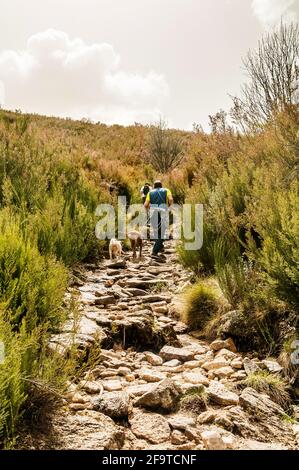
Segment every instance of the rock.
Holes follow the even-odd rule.
[[[177,359],[183,362],[189,361],[193,359],[194,355],[195,354],[191,351],[185,348],[177,348],[169,346],[165,346],[160,350],[160,355],[164,360],[168,361],[173,359]]]
[[[94,410],[100,411],[106,415],[110,416],[112,418],[127,418],[128,414],[130,410],[130,406],[129,395],[124,392],[113,392],[104,394],[99,398],[93,400],[92,405]]]
[[[202,368],[208,371],[222,368],[228,366],[229,364],[227,360],[223,358],[216,358],[216,359],[206,362],[202,365]]]
[[[166,378],[164,374],[152,370],[148,370],[144,369],[139,371],[139,377],[147,382],[159,382]]]
[[[126,267],[126,261],[124,260],[119,260],[121,261],[110,262],[105,266],[109,269],[125,269]]]
[[[243,360],[243,363],[245,371],[247,375],[253,374],[259,371],[261,371],[261,368],[253,361],[247,357],[246,356]]]
[[[160,444],[170,439],[171,432],[170,427],[166,419],[162,416],[158,414],[153,413],[149,413],[142,411],[134,409],[132,414],[129,418],[129,423],[131,427],[133,434],[139,438],[144,439],[154,444]]]
[[[196,421],[194,418],[182,415],[176,415],[168,419],[168,422],[172,429],[185,430],[189,427],[193,427],[196,425]]]
[[[54,417],[52,425],[53,429],[53,433],[56,437],[57,446],[56,449],[71,450],[120,450],[124,441],[124,432],[120,427],[116,426],[112,419],[101,413],[89,410],[80,411],[75,414],[70,414],[62,413]]]
[[[168,307],[166,306],[157,306],[159,307],[152,306],[153,311],[154,313],[164,315],[168,313]],[[170,320],[172,319],[167,319]]]
[[[120,381],[116,380],[112,380],[108,381],[103,381],[103,385],[104,389],[105,390],[109,392],[115,391],[119,391],[122,390],[122,386]]]
[[[212,431],[205,431],[201,433],[201,435],[204,445],[207,450],[226,450],[226,445],[221,436],[219,432],[211,430]]]
[[[223,367],[219,369],[214,370],[214,375],[220,378],[226,378],[231,376],[234,372],[234,370],[229,366],[225,367]]]
[[[230,366],[234,368],[235,369],[242,369],[243,367],[243,361],[241,359],[237,358],[235,358],[235,359],[231,361]]]
[[[102,392],[103,391],[103,387],[99,382],[93,381],[82,381],[80,385],[84,391],[85,390],[88,393],[93,394],[97,394]]]
[[[247,376],[247,375],[245,371],[240,371],[239,369],[239,371],[234,373],[231,375],[231,379],[238,380],[244,380]]]
[[[212,410],[209,410],[202,413],[198,416],[197,421],[200,424],[208,424],[214,422],[215,418],[216,418],[217,414],[216,412]]]
[[[187,369],[192,369],[190,370],[198,368],[203,364],[196,360],[192,360],[194,361],[188,361],[184,363],[184,368]]]
[[[122,376],[126,376],[130,374],[131,374],[131,369],[128,367],[126,367],[122,366],[124,367],[119,367],[119,369],[117,371],[118,375]]]
[[[145,352],[145,358],[151,365],[155,366],[159,366],[163,364],[163,359],[161,357],[150,352]]]
[[[165,379],[157,385],[143,395],[135,401],[135,406],[140,406],[151,409],[156,409],[161,408],[166,411],[170,411],[174,409],[178,402],[182,392],[179,386],[170,379]]]
[[[231,361],[235,359],[237,357],[236,353],[233,352],[229,350],[224,348],[225,349],[222,349],[217,352],[215,357],[218,358],[222,358],[228,360],[226,361]]]
[[[222,349],[227,349],[235,353],[237,352],[237,349],[232,338],[229,338],[225,340],[217,340],[213,341],[210,345],[210,348],[214,351],[218,351]]]
[[[270,416],[271,414],[283,416],[285,415],[285,411],[277,404],[272,401],[267,395],[262,394],[251,388],[247,387],[242,393],[239,398],[240,404],[244,409],[253,414],[257,417],[262,414]]]
[[[230,391],[222,384],[218,382],[214,381],[213,380],[207,390],[208,395],[210,400],[218,404],[223,405],[233,405],[238,404],[239,400],[239,399],[238,395]]]
[[[163,363],[163,367],[167,367],[171,368],[180,366],[181,364],[180,360],[174,359]]]
[[[239,449],[241,450],[260,451],[266,450],[267,451],[288,450],[288,447],[286,447],[279,443],[269,443],[252,440],[248,439],[243,442]]]
[[[273,360],[264,360],[261,362],[265,365],[269,372],[275,373],[279,373],[283,371],[283,368],[277,361]]]
[[[155,385],[151,384],[146,383],[146,384],[137,385],[129,386],[126,390],[129,395],[133,397],[139,397],[145,394],[150,391],[151,391],[154,386]]]
[[[133,374],[127,374],[125,377],[126,381],[129,382],[134,382],[135,380],[135,375]]]
[[[165,301],[168,303],[172,302],[171,301],[171,297],[169,296],[154,294],[149,294],[142,299],[144,303],[152,303]]]
[[[177,430],[176,430],[172,432],[171,437],[171,443],[174,445],[180,445],[186,443],[187,439],[187,438],[184,433],[181,432]]]
[[[116,302],[116,300],[114,296],[102,296],[95,299],[95,305],[106,305],[115,304]]]
[[[143,297],[147,295],[147,291],[143,290],[144,289],[132,288],[127,288],[126,291],[127,291],[135,297],[140,296],[138,297]]]
[[[202,374],[200,370],[198,370],[198,371],[194,369],[192,372],[184,372],[182,376],[185,381],[191,383],[195,385],[203,385],[207,386],[209,385],[209,381],[207,377]]]
[[[87,403],[72,403],[69,405],[69,409],[73,411],[79,411],[87,409],[89,406],[89,404]]]

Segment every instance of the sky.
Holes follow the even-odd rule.
[[[127,125],[137,122],[147,124],[155,123],[160,116],[165,117],[172,128],[192,129],[193,123],[201,124],[206,129],[208,125],[208,116],[222,109],[229,110],[231,103],[229,95],[239,94],[241,84],[247,79],[241,61],[249,49],[254,49],[262,35],[283,20],[287,22],[299,20],[299,0],[25,0],[0,0],[0,104],[5,108],[78,119],[85,118],[110,124],[115,123]]]

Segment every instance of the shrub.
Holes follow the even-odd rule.
[[[288,388],[286,381],[282,379],[279,375],[272,374],[266,371],[260,371],[248,375],[244,382],[246,386],[253,388],[260,393],[267,394],[273,401],[281,406],[287,410],[291,402],[290,396]]]
[[[184,295],[185,303],[185,308],[182,317],[183,321],[193,329],[202,329],[213,314],[217,313],[220,307],[220,296],[215,287],[199,281],[198,283],[189,288]]]
[[[0,301],[6,316],[17,329],[24,320],[28,331],[41,323],[47,323],[53,327],[57,326],[62,318],[61,305],[67,283],[67,270],[52,257],[43,257],[35,246],[23,237],[17,221],[6,211],[1,211],[0,216]]]

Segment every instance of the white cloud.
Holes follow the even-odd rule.
[[[280,22],[282,17],[284,22],[290,22],[298,20],[299,6],[299,0],[252,0],[252,8],[255,15],[257,17],[264,27],[268,28],[276,25]]]
[[[106,43],[89,45],[80,39],[70,39],[66,33],[54,30],[48,30],[29,37],[25,51],[17,51],[11,50],[0,52],[0,103],[1,101],[1,80],[2,82],[2,93],[5,97],[4,105],[8,108],[62,116],[69,116],[77,118],[87,117],[109,123],[116,122],[127,124],[134,122],[150,122],[161,113],[160,108],[170,92],[164,76],[152,71],[145,75],[138,73],[129,73],[121,69],[120,58],[115,52],[112,46]]]

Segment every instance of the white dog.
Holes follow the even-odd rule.
[[[115,256],[116,259],[117,258],[121,256],[122,252],[122,246],[121,242],[115,239],[111,239],[110,242],[109,246],[109,250],[110,260],[113,260]]]

